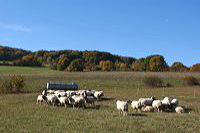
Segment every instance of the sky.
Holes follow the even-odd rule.
[[[83,50],[95,50],[111,52],[113,54],[128,56],[139,58],[154,54],[162,54],[169,65],[176,61],[180,61],[186,65],[190,66],[196,63],[200,63],[200,0],[0,0],[0,45],[20,48],[34,51],[43,49],[46,50],[60,50],[64,49]]]

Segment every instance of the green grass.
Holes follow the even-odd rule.
[[[10,75],[15,74],[21,74],[25,76],[26,82],[24,90],[31,93],[11,94],[0,94],[0,132],[47,132],[200,132],[200,87],[198,86],[191,87],[182,85],[182,78],[185,76],[191,75],[199,79],[200,75],[199,73],[167,73],[123,72],[89,72],[75,73],[52,71],[47,68],[33,67],[14,67],[0,66],[0,81],[2,81]],[[79,84],[81,89],[90,89],[103,90],[105,93],[105,97],[110,99],[102,101],[96,103],[97,108],[76,109],[60,107],[56,107],[40,105],[36,105],[36,99],[42,89],[46,87],[46,82],[50,81],[59,81],[68,83],[75,82]],[[179,115],[175,113],[136,113],[130,108],[128,117],[119,116],[115,103],[117,99],[127,100],[129,99],[133,100],[142,97],[150,97],[154,96],[159,99],[165,96],[172,96],[180,99],[180,105],[187,107],[191,109],[191,114],[185,114]],[[151,75],[160,76],[165,82],[169,82],[174,86],[167,88],[149,88],[145,86],[142,81],[144,77]]]

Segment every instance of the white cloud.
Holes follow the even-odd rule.
[[[15,24],[8,24],[0,23],[0,27],[3,28],[10,30],[22,32],[27,32],[28,33],[32,32],[32,29],[30,28],[25,27],[21,25]]]

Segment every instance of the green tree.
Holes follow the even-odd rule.
[[[0,91],[3,93],[17,93],[21,92],[23,88],[25,85],[25,80],[23,76],[19,75],[12,75],[14,76],[9,76],[9,78],[2,83],[1,84],[1,88],[0,86],[1,90]]]
[[[67,69],[67,71],[73,72],[78,71],[83,71],[84,68],[83,61],[82,59],[76,59],[74,60],[70,63],[70,64]]]

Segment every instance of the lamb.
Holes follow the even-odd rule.
[[[179,106],[175,108],[176,113],[181,114],[185,112],[183,107]]]
[[[85,102],[88,104],[90,104],[94,106],[96,101],[98,100],[92,96],[88,96],[85,98]]]
[[[131,107],[138,112],[139,110],[140,112],[141,106],[141,102],[137,101],[132,101],[131,103]]]
[[[158,110],[159,113],[161,111],[162,113],[162,101],[160,100],[154,100],[152,104],[152,106],[153,108]]]
[[[104,95],[103,91],[95,91],[94,93],[94,97],[98,99],[96,100],[100,100],[100,98]]]
[[[40,102],[40,104],[44,102],[47,104],[47,97],[44,95],[39,95],[37,98],[37,104],[39,104]]]
[[[142,107],[142,111],[147,112],[153,112],[154,110],[155,109],[151,106],[144,106],[146,107]]]
[[[86,108],[85,107],[85,101],[84,97],[78,95],[74,95],[68,99],[70,105],[71,104],[73,106],[73,110],[76,105],[78,109],[80,107]]]
[[[128,102],[127,101],[123,101],[117,100],[116,104],[117,106],[118,111],[119,109],[119,112],[120,116],[122,112],[123,116],[127,116],[128,112]]]
[[[153,101],[156,99],[153,97],[149,98],[141,98],[140,97],[139,102],[141,102],[141,105],[144,106],[151,106]]]

